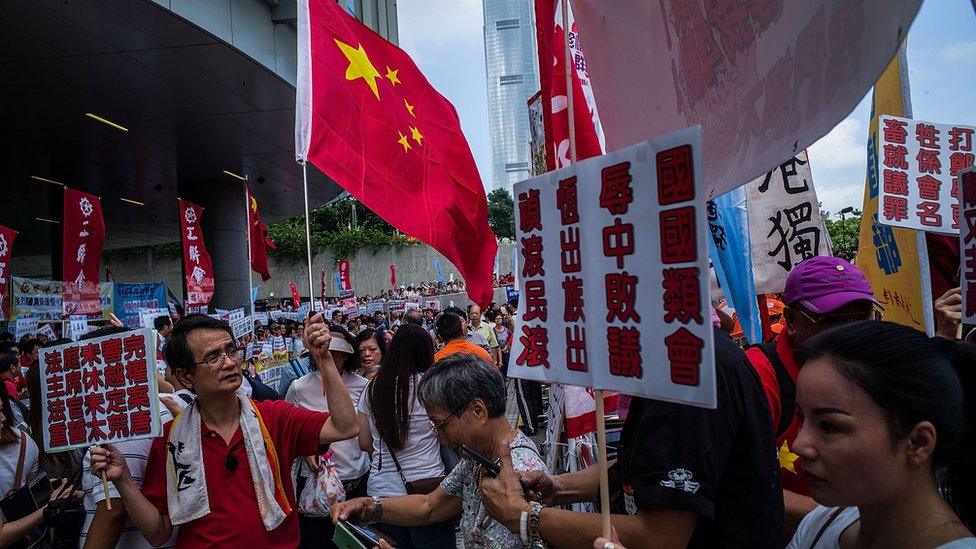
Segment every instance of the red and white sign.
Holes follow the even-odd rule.
[[[215,286],[212,260],[205,246],[203,234],[200,224],[204,208],[186,200],[179,199],[180,224],[181,228],[183,256],[183,264],[187,290],[187,306],[206,306],[212,298]]]
[[[961,261],[960,280],[963,308],[962,312],[964,324],[976,324],[976,168],[969,168],[959,173],[960,189],[960,255]]]
[[[350,260],[346,259],[338,261],[338,268],[340,279],[341,290],[352,290],[351,277],[351,267]]]
[[[0,225],[0,320],[5,320],[10,318],[11,309],[10,302],[10,293],[8,288],[9,284],[8,280],[10,276],[9,271],[9,266],[12,254],[13,243],[18,232],[12,229]]]
[[[701,128],[694,127],[515,184],[519,276],[522,284],[519,306],[519,327],[514,336],[510,374],[519,378],[562,383],[708,407],[716,407],[713,336],[709,312],[709,271],[706,243],[705,198],[701,184]]]
[[[64,192],[62,274],[62,316],[100,314],[102,310],[99,295],[99,264],[104,242],[105,228],[100,201],[97,196],[65,187]]]
[[[156,355],[150,329],[141,329],[40,350],[42,421],[44,448],[46,452],[57,452],[99,444],[159,436],[161,432],[158,391],[155,374]]]
[[[880,198],[878,219],[882,224],[919,230],[955,234],[959,232],[958,174],[963,169],[974,165],[976,129],[969,126],[940,124],[883,115],[879,119],[879,139],[877,154]]]

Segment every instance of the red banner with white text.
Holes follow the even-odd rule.
[[[205,306],[211,301],[215,287],[213,266],[211,258],[205,246],[203,234],[200,224],[203,212],[203,207],[179,198],[179,206],[184,272],[187,294],[187,306]]]
[[[351,267],[350,260],[346,259],[338,261],[338,269],[340,277],[341,290],[352,290],[351,277]]]
[[[99,265],[105,237],[105,228],[100,200],[97,196],[65,187],[64,194],[62,275],[62,314],[66,316],[71,315],[93,315],[100,314],[102,310],[99,295]]]
[[[9,266],[12,255],[12,249],[14,240],[18,232],[14,230],[0,225],[0,320],[6,320],[10,318],[10,303],[8,287],[9,270]]]

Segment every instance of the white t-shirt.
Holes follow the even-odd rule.
[[[428,417],[425,409],[418,399],[414,398],[421,375],[417,374],[413,378],[409,393],[410,413],[410,423],[404,448],[397,452],[397,457],[407,481],[443,476],[444,469],[436,434],[430,430]],[[383,497],[406,495],[406,489],[398,473],[387,445],[380,439],[368,398],[369,384],[362,393],[357,407],[358,411],[366,415],[369,422],[374,451],[372,455],[368,489],[368,494]]]
[[[21,449],[21,442],[19,441],[0,445],[0,500],[13,490],[18,489],[26,485],[28,480],[38,472],[39,449],[31,437],[19,429],[14,428],[14,432],[19,438],[23,433],[23,439],[26,443],[25,458],[19,485],[14,486],[14,482]]]
[[[101,480],[90,473],[91,463],[90,453],[86,451],[83,462],[82,485],[84,492],[83,502],[86,514],[78,546],[83,547],[96,512],[97,504],[105,500],[105,491],[102,486]],[[113,443],[123,455],[135,485],[141,488],[149,452],[153,439],[147,438]],[[135,525],[128,518],[115,547],[130,549],[148,549],[155,546],[149,544]],[[163,425],[174,418],[165,406],[160,405],[160,421]],[[175,547],[178,527],[174,526],[171,538],[160,547],[168,548]],[[113,482],[108,482],[108,497],[114,499],[121,497]],[[183,403],[177,397],[178,402]]]
[[[341,480],[354,480],[367,473],[370,467],[368,455],[360,449],[358,439],[354,437],[350,439],[332,443],[330,447],[333,452],[332,459]],[[303,408],[319,411],[329,411],[327,400],[323,393],[323,385],[320,372],[316,371],[305,375],[293,382],[286,393],[285,401]],[[368,380],[354,373],[342,373],[342,380],[353,402],[358,402],[359,398],[367,384]]]
[[[800,523],[787,549],[839,549],[839,539],[846,529],[859,520],[859,511],[856,506],[844,508],[831,522],[830,518],[838,508],[817,506]],[[944,544],[933,549],[976,549],[976,537],[966,537]],[[811,545],[817,535],[823,529],[823,533],[815,545]],[[828,525],[824,527],[830,521]]]

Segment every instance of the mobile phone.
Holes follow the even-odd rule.
[[[397,547],[397,543],[392,539],[380,532],[367,526],[347,521],[340,521],[336,526],[333,540],[336,545],[343,549],[358,549],[362,548],[369,549],[378,546],[381,539],[392,547]]]
[[[461,444],[460,449],[462,456],[466,456],[473,460],[484,468],[489,474],[489,476],[494,477],[500,473],[501,467],[500,463],[495,461],[490,460],[486,457],[477,452],[465,444]]]

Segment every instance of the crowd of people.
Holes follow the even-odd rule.
[[[953,549],[976,547],[976,352],[959,332],[961,302],[954,290],[939,300],[936,338],[883,320],[883,311],[863,273],[843,259],[816,256],[797,265],[788,277],[772,340],[745,348],[733,342],[734,320],[714,312],[717,409],[707,409],[621,395],[617,413],[624,424],[610,473],[612,539],[603,539],[600,514],[573,511],[571,504],[598,500],[599,467],[570,472],[550,471],[534,440],[506,415],[506,373],[518,321],[514,304],[426,309],[348,319],[343,312],[257,326],[254,335],[236,339],[227,321],[202,314],[156,320],[165,370],[159,376],[163,436],[54,454],[42,452],[39,348],[66,342],[0,338],[0,497],[16,493],[43,472],[56,488],[45,508],[6,523],[0,531],[0,547],[46,543],[60,547],[329,547],[346,522],[368,525],[386,536],[378,545],[408,548],[475,547],[592,547],[600,549],[659,547],[911,547]],[[289,367],[295,373],[274,385],[264,384],[250,349],[276,337],[290,338]],[[83,336],[91,339],[126,329],[109,325]]]

